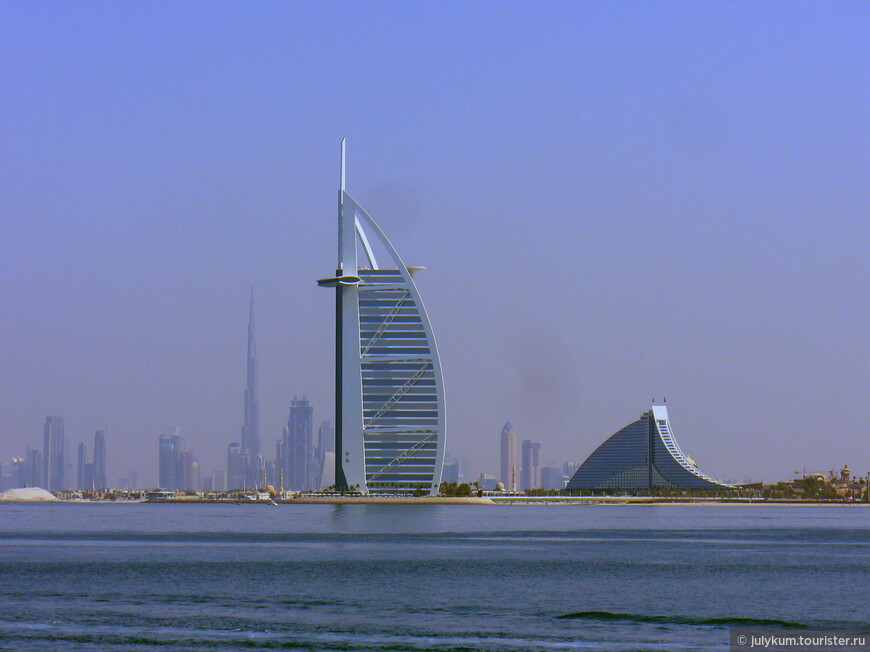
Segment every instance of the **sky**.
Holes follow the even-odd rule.
[[[500,428],[509,418],[522,438],[542,441],[542,462],[582,461],[608,436],[666,397],[675,437],[706,473],[731,481],[788,479],[796,470],[827,471],[847,463],[859,474],[870,472],[866,423],[870,400],[870,5],[864,2],[134,2],[0,3],[0,460],[40,444],[46,415],[63,415],[72,446],[107,426],[109,480],[138,469],[145,485],[157,484],[157,437],[177,425],[206,473],[225,466],[227,442],[238,441],[242,421],[248,293],[253,284],[257,314],[262,442],[271,456],[295,395],[312,400],[316,423],[333,417],[334,296],[314,283],[334,271],[340,139],[347,136],[347,189],[379,223],[408,264],[428,267],[416,277],[440,347],[447,396],[448,452],[470,460],[470,473],[497,473]]]

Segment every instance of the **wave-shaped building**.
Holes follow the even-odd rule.
[[[566,486],[567,490],[596,489],[649,490],[655,487],[667,487],[693,489],[712,489],[733,488],[732,486],[714,479],[699,469],[694,461],[682,452],[673,434],[668,417],[667,406],[653,406],[636,421],[629,424],[614,434],[598,447],[577,470]]]
[[[338,263],[335,277],[318,280],[318,285],[336,289],[336,449],[335,472],[336,489],[370,493],[397,494],[420,493],[436,495],[440,484],[445,448],[446,420],[443,382],[440,360],[430,322],[412,275],[421,268],[408,267],[375,221],[345,190],[345,143],[342,139],[338,232]]]

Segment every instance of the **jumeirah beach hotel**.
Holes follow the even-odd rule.
[[[413,277],[421,268],[407,266],[389,240],[361,205],[345,189],[345,143],[342,139],[338,226],[338,262],[335,276],[318,280],[320,286],[336,289],[336,359],[335,363],[336,423],[336,489],[363,493],[437,495],[440,483],[445,449],[445,400],[441,366],[431,325]]]
[[[577,470],[566,486],[568,490],[598,489],[629,490],[649,490],[655,487],[668,487],[690,489],[731,489],[731,485],[716,480],[699,469],[695,461],[681,450],[673,434],[668,415],[667,406],[654,404],[649,411],[611,436],[595,450]]]

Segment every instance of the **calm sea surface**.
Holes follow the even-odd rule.
[[[856,627],[870,623],[870,509],[852,506],[674,505],[651,506],[535,505],[470,506],[63,504],[0,504],[0,650],[193,650],[230,649],[377,650],[727,650],[728,628],[737,625]]]

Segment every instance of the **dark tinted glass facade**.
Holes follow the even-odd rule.
[[[672,434],[666,408],[662,406],[654,406],[651,410],[643,414],[640,419],[626,426],[610,437],[593,452],[575,473],[567,485],[567,489],[614,489],[637,490],[665,487],[700,489],[731,488],[726,484],[722,483],[705,474],[682,452]]]

